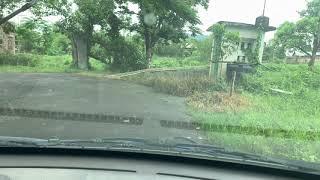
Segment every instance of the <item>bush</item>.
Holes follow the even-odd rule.
[[[205,65],[204,63],[193,59],[192,57],[185,58],[183,59],[179,59],[167,57],[157,57],[157,55],[154,59],[152,63],[152,67],[157,68],[175,67],[185,67],[198,66]]]
[[[277,64],[272,64],[265,66],[260,66],[255,74],[250,74],[245,76],[242,82],[242,85],[244,89],[250,92],[256,93],[260,93],[269,94],[271,88],[276,88],[292,92],[300,96],[305,92],[309,90],[315,90],[320,88],[320,69],[318,68],[313,72],[308,70],[308,67],[305,65],[299,65]]]
[[[169,57],[184,57],[185,52],[184,54],[185,49],[183,45],[183,44],[174,43],[169,45],[161,44],[157,45],[154,49],[154,53],[158,55],[158,56]]]
[[[132,71],[144,69],[146,68],[148,64],[142,49],[133,42],[120,39],[112,42],[110,46],[111,46],[111,56],[113,59],[112,68],[118,70],[122,72]]]
[[[27,54],[15,54],[17,55],[7,54],[1,53],[0,56],[0,65],[4,65],[19,66],[24,66],[35,67],[39,62],[39,57],[35,55]]]

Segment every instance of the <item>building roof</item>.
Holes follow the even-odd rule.
[[[241,28],[246,29],[256,30],[257,28],[257,26],[253,24],[250,24],[238,22],[224,21],[220,21],[216,23],[219,24],[223,24],[230,27],[237,27]],[[270,26],[268,28],[267,26],[266,32],[272,31],[276,30],[276,27]],[[210,26],[207,30],[208,31],[212,31],[212,29],[214,25]]]

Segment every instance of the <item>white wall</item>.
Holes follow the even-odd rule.
[[[224,60],[225,61],[232,62],[236,62],[238,58],[238,56],[242,56],[241,57],[245,56],[245,54],[241,49],[241,43],[244,42],[245,44],[245,48],[247,48],[249,42],[250,44],[251,42],[251,48],[255,47],[254,40],[258,38],[258,31],[256,30],[252,30],[243,28],[235,27],[230,27],[230,26],[226,28],[227,30],[228,31],[233,32],[237,32],[240,34],[241,42],[238,47],[238,50]],[[242,58],[241,59],[242,61]]]

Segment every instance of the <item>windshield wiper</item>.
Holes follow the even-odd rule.
[[[42,139],[33,138],[15,137],[4,136],[0,136],[0,146],[5,147],[20,146],[27,147],[40,147],[47,144],[48,142],[48,140]]]
[[[48,147],[62,147],[60,148],[76,147],[96,149],[114,149],[112,148],[125,149],[132,148],[136,149],[140,149],[144,148],[147,143],[147,141],[143,139],[133,138],[106,138],[102,139],[102,138],[83,140],[82,139],[76,140],[61,140],[57,138],[52,138],[48,140],[47,148]]]
[[[201,156],[205,156],[209,158],[217,158],[218,160],[236,162],[245,163],[251,165],[259,165],[266,166],[271,168],[275,168],[277,167],[289,170],[305,172],[311,173],[319,175],[320,173],[320,164],[314,164],[306,162],[296,160],[286,160],[277,158],[266,157],[258,155],[248,153],[232,151],[229,151],[224,148],[219,147],[210,145],[190,144],[182,144],[176,143],[178,144],[169,144],[169,148],[171,151],[178,152],[185,154]]]
[[[0,136],[0,146],[11,147],[25,147],[48,148],[78,148],[92,150],[103,150],[126,151],[137,151],[145,153],[157,153],[167,155],[185,155],[195,157],[203,157],[206,159],[214,159],[233,162],[244,163],[251,165],[259,165],[274,168],[281,168],[289,170],[305,172],[316,174],[320,174],[320,165],[313,164],[300,161],[284,160],[260,156],[253,154],[239,152],[229,151],[224,148],[215,146],[198,144],[192,140],[181,137],[175,138],[171,138],[171,140],[183,140],[187,143],[181,143],[165,139],[155,140],[148,140],[136,138],[109,138],[99,139],[101,138],[84,140],[81,139],[77,140],[62,140],[58,138],[52,138],[47,140],[43,139]]]

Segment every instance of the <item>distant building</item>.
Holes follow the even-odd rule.
[[[0,26],[0,53],[8,53],[15,54],[15,33],[9,32],[5,32],[2,26]]]
[[[287,55],[286,59],[286,63],[291,64],[305,64],[309,63],[310,59],[310,56],[304,55],[306,54],[298,53],[294,52],[296,53],[290,54],[292,55]],[[320,49],[316,56],[316,62],[320,62]]]
[[[220,73],[224,74],[227,70],[227,66],[228,62],[233,63],[247,63],[250,61],[246,55],[248,50],[249,50],[253,51],[255,47],[259,48],[259,55],[258,59],[261,64],[262,61],[263,53],[265,45],[265,33],[267,32],[276,30],[276,28],[271,26],[269,26],[269,18],[265,16],[261,16],[257,18],[255,24],[249,24],[238,22],[221,21],[217,23],[225,25],[226,30],[230,32],[238,32],[240,36],[240,42],[238,46],[238,49],[230,55],[230,56],[223,60],[224,62],[220,64]],[[211,32],[214,25],[213,25],[207,30]]]

